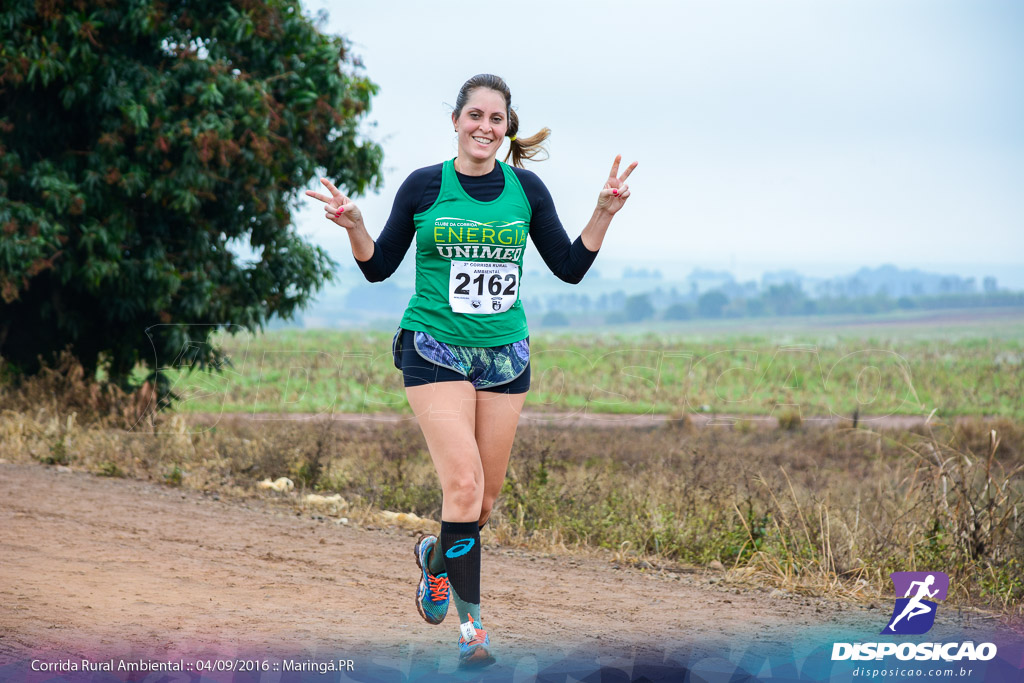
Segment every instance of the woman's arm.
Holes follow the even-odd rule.
[[[530,203],[532,212],[529,235],[548,268],[558,278],[571,284],[579,283],[595,260],[597,252],[588,250],[579,237],[574,241],[570,239],[557,215],[551,195],[538,176],[522,169],[513,169],[517,175]]]
[[[325,203],[325,217],[347,230],[353,255],[365,278],[371,282],[381,281],[391,276],[401,263],[415,233],[415,227],[412,217],[416,210],[416,204],[423,192],[423,180],[420,172],[416,172],[405,181],[396,195],[391,214],[380,236],[375,242],[367,232],[360,209],[326,179],[320,179],[331,193],[331,197],[311,191],[305,193]]]
[[[635,162],[624,172],[622,178],[616,177],[620,157],[616,157],[610,176],[599,196],[598,203],[593,215],[581,234],[575,241],[571,242],[555,211],[550,194],[538,177],[530,172],[514,168],[530,201],[533,212],[529,234],[549,269],[561,280],[574,284],[580,282],[593,263],[612,218],[623,205],[629,194],[629,188],[623,182],[636,166]]]

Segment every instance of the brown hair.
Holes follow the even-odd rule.
[[[511,108],[511,95],[509,87],[502,78],[491,74],[479,74],[466,81],[458,93],[453,115],[458,118],[469,97],[473,91],[479,88],[488,88],[501,94],[505,97],[508,126],[506,134],[510,139],[510,148],[505,158],[506,163],[511,156],[514,166],[523,168],[522,160],[527,159],[540,161],[547,158],[547,151],[543,144],[550,135],[550,129],[545,127],[532,136],[524,138],[518,135],[519,122],[517,113]],[[544,156],[534,159],[542,152]],[[512,140],[513,135],[516,139]]]

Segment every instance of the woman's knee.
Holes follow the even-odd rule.
[[[451,478],[443,484],[443,491],[446,501],[461,508],[479,508],[484,497],[484,488],[482,478],[472,474],[470,475],[461,475]]]

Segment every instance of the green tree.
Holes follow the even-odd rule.
[[[757,317],[765,315],[766,307],[763,297],[752,298],[745,301],[746,314],[750,316]]]
[[[700,317],[711,318],[717,318],[722,316],[723,310],[729,301],[727,296],[722,292],[718,290],[712,290],[701,295],[698,300],[697,307]]]
[[[638,294],[627,297],[624,306],[624,312],[626,320],[630,322],[638,322],[652,318],[654,314],[654,309],[652,305],[648,294]]]
[[[786,283],[781,285],[773,285],[763,294],[762,298],[765,302],[767,309],[776,315],[793,315],[803,310],[803,304],[806,297],[798,286],[791,283]]]
[[[664,313],[664,319],[676,321],[687,320],[692,319],[692,313],[691,309],[688,305],[681,303],[676,303],[669,306]]]
[[[223,355],[207,341],[215,329],[260,329],[272,315],[289,320],[331,276],[335,264],[324,250],[303,240],[292,225],[291,209],[314,177],[327,174],[355,195],[380,185],[381,147],[359,135],[358,126],[378,88],[364,76],[343,39],[321,34],[296,0],[212,0],[208,2],[5,0],[0,11],[0,354],[17,374],[37,371],[37,354],[50,361],[68,343],[88,373],[103,365],[111,379],[125,387],[135,363],[164,363],[191,347],[187,362],[194,368],[219,367]],[[228,245],[248,245],[257,260],[250,264],[235,257]]]

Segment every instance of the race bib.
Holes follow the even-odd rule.
[[[509,311],[517,299],[520,273],[517,264],[508,262],[485,262],[452,260],[449,284],[449,302],[453,312],[471,314],[490,314]]]

